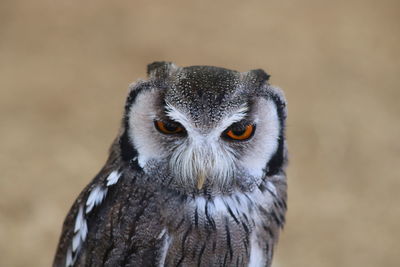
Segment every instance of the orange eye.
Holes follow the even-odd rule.
[[[170,121],[172,122],[154,121],[156,129],[162,133],[167,134],[177,134],[184,133],[185,130],[184,129],[179,123],[174,122]]]
[[[255,129],[255,126],[250,124],[243,127],[233,126],[229,127],[225,133],[225,137],[229,138],[229,139],[241,141],[246,140],[252,137],[254,133]]]

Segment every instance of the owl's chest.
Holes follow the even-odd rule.
[[[166,266],[176,266],[181,264],[185,266],[248,266],[251,260],[251,256],[257,249],[261,261],[264,253],[266,253],[264,245],[266,238],[263,237],[264,233],[263,226],[267,225],[268,218],[264,216],[258,207],[262,205],[266,206],[267,202],[269,201],[267,196],[257,195],[258,196],[237,194],[232,196],[209,199],[198,197],[190,200],[180,205],[174,205],[176,209],[170,209],[169,220],[162,234],[163,238],[162,252],[161,259]]]

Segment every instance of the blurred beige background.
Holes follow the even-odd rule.
[[[106,158],[108,148],[118,129],[128,84],[145,75],[146,64],[156,60],[169,60],[181,65],[217,65],[244,71],[255,68],[264,68],[272,75],[271,82],[285,89],[289,104],[288,136],[291,160],[288,171],[289,185],[289,207],[287,223],[277,250],[276,261],[279,267],[296,266],[332,267],[337,266],[400,266],[400,146],[399,142],[400,132],[400,49],[400,1],[395,1],[208,1],[73,1],[50,0],[23,1],[1,0],[0,6],[0,266],[50,266],[64,217],[76,196],[101,167]]]

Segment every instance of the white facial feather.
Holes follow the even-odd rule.
[[[279,119],[276,106],[272,100],[260,99],[256,105],[255,110],[257,125],[255,133],[253,137],[251,149],[247,150],[240,160],[240,165],[251,175],[255,177],[262,177],[264,169],[266,165],[276,151],[278,146],[280,127]]]
[[[129,114],[130,135],[138,152],[138,162],[142,168],[151,160],[161,160],[170,157],[169,166],[176,182],[183,185],[198,186],[202,178],[213,177],[207,181],[222,187],[233,180],[239,167],[249,175],[257,179],[263,176],[266,165],[277,149],[280,125],[276,107],[272,100],[258,99],[253,109],[254,118],[257,126],[255,133],[246,150],[240,156],[231,145],[221,138],[221,133],[234,123],[243,120],[246,115],[247,107],[243,106],[221,119],[220,123],[210,130],[197,128],[188,116],[170,103],[167,104],[167,116],[181,124],[185,129],[187,133],[186,137],[174,145],[172,152],[164,147],[160,140],[160,135],[155,129],[153,122],[157,117],[155,106],[158,95],[156,90],[140,92]]]
[[[178,182],[185,184],[189,183],[195,186],[199,177],[203,177],[207,179],[207,177],[212,177],[214,181],[215,181],[222,185],[230,178],[233,177],[235,168],[233,154],[225,149],[218,141],[211,139],[207,139],[207,136],[200,135],[188,136],[188,138],[183,145],[178,146],[171,156],[170,167]]]
[[[153,159],[157,160],[165,157],[166,155],[160,144],[154,139],[154,130],[155,132],[153,121],[156,117],[156,111],[154,107],[156,106],[157,92],[156,90],[150,90],[142,93],[138,95],[134,105],[132,107],[129,114],[130,135],[138,152],[138,160],[139,166],[144,167],[148,161]]]
[[[221,141],[220,137],[223,131],[233,123],[240,121],[246,116],[245,112],[247,108],[243,106],[234,113],[226,118],[221,120],[222,122],[210,131],[205,133],[200,129],[196,128],[186,115],[171,105],[168,105],[167,115],[172,119],[182,124],[185,128],[188,134],[187,138],[184,143],[178,146],[171,156],[170,167],[178,182],[182,184],[190,184],[199,187],[199,179],[208,178],[212,177],[212,182],[220,185],[221,187],[230,182],[235,175],[235,155],[231,147],[227,146]]]

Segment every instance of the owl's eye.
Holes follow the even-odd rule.
[[[155,127],[158,131],[164,134],[170,134],[168,135],[175,134],[181,134],[185,133],[185,131],[184,127],[180,124],[176,122],[170,121],[166,122],[164,121],[156,120],[155,122],[154,120]]]
[[[233,140],[242,141],[250,139],[253,135],[255,131],[255,125],[251,124],[245,125],[237,125],[235,124],[231,126],[223,133],[223,135],[226,139]]]

